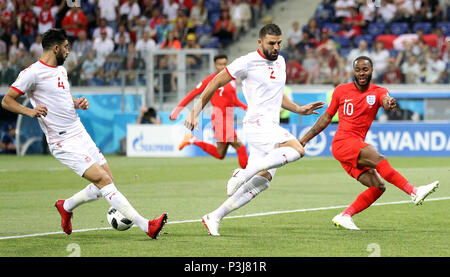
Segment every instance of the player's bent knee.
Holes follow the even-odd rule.
[[[272,179],[272,174],[271,176],[270,172],[266,171],[264,171],[257,174],[258,175],[265,178],[266,179],[270,182]]]
[[[386,189],[386,187],[384,183],[379,183],[377,186],[378,189],[384,192]]]

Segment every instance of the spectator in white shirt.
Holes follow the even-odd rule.
[[[353,1],[355,0],[337,0],[334,5],[335,5],[335,17],[338,22],[340,22],[346,18],[344,17],[351,17],[350,7],[355,7],[356,9],[356,3]]]
[[[151,37],[150,29],[145,29],[147,30],[144,30],[142,38],[137,41],[136,45],[136,49],[139,53],[142,58],[144,58],[146,54],[150,51],[157,49],[157,45],[156,43]]]
[[[425,82],[429,84],[438,84],[442,81],[444,80],[446,72],[446,63],[442,60],[439,59],[439,54],[437,50],[433,49],[431,52],[430,57],[427,61],[426,69]]]
[[[119,25],[118,30],[115,34],[114,37],[114,42],[116,45],[119,44],[120,37],[123,36],[126,44],[128,44],[130,41],[130,35],[126,28],[125,23],[124,25],[123,23]]]
[[[378,20],[379,20],[385,23],[389,23],[393,21],[396,16],[397,12],[397,7],[393,2],[393,0],[383,0],[385,1],[381,1],[381,7],[378,8],[377,15]]]
[[[418,63],[417,58],[415,55],[410,55],[412,56],[409,56],[408,60],[401,65],[401,71],[404,77],[404,80],[406,84],[420,84],[421,82],[421,72],[422,72],[420,64]]]
[[[388,60],[390,56],[389,51],[385,49],[384,50],[384,45],[382,41],[377,41],[376,40],[374,49],[370,54],[370,58],[372,59],[373,63],[373,79],[381,77],[386,70],[388,65]]]
[[[301,29],[298,21],[294,21],[291,28],[288,33],[288,47],[293,49],[296,48],[297,44],[301,42],[303,37],[303,33]]]
[[[106,58],[106,57],[114,51],[114,44],[113,40],[107,37],[107,33],[106,30],[102,30],[101,33],[101,38],[98,38],[94,41],[93,48],[96,52],[96,57],[102,65]]]
[[[117,24],[117,15],[119,12],[119,0],[96,0],[98,1],[97,5],[99,10],[100,16],[100,18],[106,19],[107,23],[107,25],[114,29],[116,28]]]
[[[231,5],[230,14],[236,28],[235,37],[238,37],[241,31],[246,32],[249,28],[252,17],[250,5],[246,2],[241,0],[235,0],[233,4]]]
[[[95,28],[92,36],[94,40],[98,38],[101,38],[101,32],[102,30],[106,30],[108,39],[109,38],[112,39],[114,38],[114,29],[111,27],[107,25],[107,20],[101,17],[99,26]]]
[[[134,25],[136,20],[139,18],[141,11],[139,5],[136,0],[128,0],[128,1],[122,4],[119,11],[121,17],[126,17],[129,23],[133,24]]]
[[[176,18],[177,16],[177,12],[179,8],[179,4],[173,0],[164,0],[163,9],[163,14],[167,15],[170,22]]]

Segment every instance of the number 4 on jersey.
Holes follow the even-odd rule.
[[[64,84],[60,79],[60,77],[58,77],[58,87],[60,87],[64,89],[65,89]]]

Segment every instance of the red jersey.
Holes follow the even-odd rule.
[[[359,91],[353,82],[352,83],[342,84],[336,87],[333,93],[330,104],[326,111],[332,118],[338,110],[339,120],[338,128],[334,136],[333,141],[354,137],[361,138],[363,141],[379,109],[382,105],[382,99],[389,95],[388,90],[384,88],[371,83],[368,89],[364,92]]]
[[[226,116],[227,108],[234,107],[239,107],[245,110],[247,109],[247,105],[241,102],[238,98],[236,94],[236,82],[233,80],[223,87],[219,88],[214,94],[210,100],[213,107],[214,107],[211,119],[212,121],[216,118],[222,118],[225,122]],[[215,73],[210,75],[200,82],[195,89],[194,89],[181,101],[176,110],[178,110],[177,114],[190,102],[198,95],[199,95],[203,92],[207,85],[218,73]],[[234,116],[233,109],[228,109],[228,119],[234,121]],[[218,114],[220,111],[220,117]]]

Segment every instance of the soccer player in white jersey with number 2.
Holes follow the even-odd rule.
[[[185,126],[192,131],[198,124],[198,116],[217,89],[234,79],[241,79],[243,92],[249,108],[243,121],[243,128],[250,152],[248,163],[246,169],[236,169],[227,184],[227,193],[229,197],[218,209],[204,216],[202,220],[210,235],[216,236],[220,235],[218,231],[221,219],[231,212],[241,207],[267,188],[275,173],[277,168],[289,162],[293,162],[304,156],[304,149],[295,136],[279,126],[279,116],[281,107],[290,111],[304,115],[317,114],[316,110],[323,107],[324,102],[314,102],[300,107],[283,94],[286,78],[286,66],[284,58],[279,55],[282,39],[281,29],[276,24],[267,24],[259,31],[258,49],[244,56],[239,57],[218,74],[208,85],[196,103],[190,115],[185,122]]]
[[[2,101],[2,106],[9,111],[25,115],[33,118],[37,117],[42,130],[46,137],[50,151],[55,158],[72,169],[79,175],[92,182],[83,189],[66,200],[59,200],[54,204],[61,216],[61,225],[65,233],[70,235],[72,231],[71,219],[73,210],[80,205],[104,197],[109,203],[113,207],[135,223],[139,227],[151,238],[156,239],[167,220],[167,216],[165,213],[155,220],[148,220],[141,216],[132,206],[125,197],[114,185],[111,170],[104,157],[86,131],[78,116],[76,109],[86,110],[90,107],[86,97],[74,98],[71,94],[66,69],[62,66],[69,52],[69,44],[65,31],[61,29],[51,29],[44,33],[42,39],[43,53],[39,60],[22,71],[12,85]],[[33,108],[24,107],[16,99],[25,94],[29,97]]]

